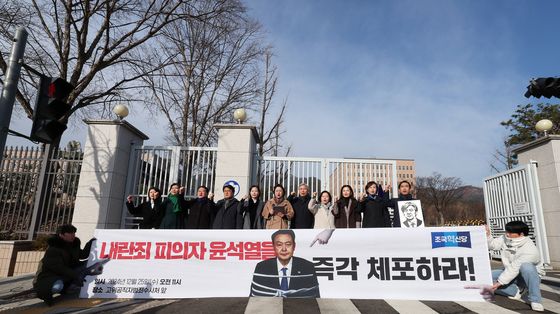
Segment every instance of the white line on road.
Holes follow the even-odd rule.
[[[283,314],[283,299],[278,297],[250,297],[247,306],[245,310],[245,314],[258,314],[263,313],[269,314],[267,313],[274,314]]]
[[[541,290],[547,291],[555,293],[560,293],[560,288],[556,287],[557,286],[552,286],[544,284],[541,284],[540,286]]]
[[[398,312],[404,314],[427,314],[438,313],[423,303],[419,301],[411,300],[385,300],[388,304],[394,308]]]
[[[560,313],[560,303],[557,302],[546,298],[542,298],[542,303],[546,311],[547,310],[556,313]]]
[[[336,314],[340,313],[351,314],[359,314],[361,313],[356,307],[351,300],[347,299],[326,299],[318,298],[317,301],[321,314]]]
[[[507,314],[518,313],[489,302],[454,302],[476,313],[480,313]]]

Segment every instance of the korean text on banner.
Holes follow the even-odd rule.
[[[278,258],[271,237],[275,230],[96,230],[96,241],[93,247],[89,265],[100,259],[110,258],[101,275],[89,277],[81,292],[81,297],[112,298],[185,298],[216,297],[245,297],[253,295],[366,299],[409,299],[455,301],[483,301],[478,291],[465,286],[491,285],[491,273],[484,227],[453,227],[404,229],[400,228],[313,230],[295,230],[291,253],[283,251]],[[285,268],[281,263],[282,259],[291,261]]]

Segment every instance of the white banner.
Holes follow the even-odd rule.
[[[477,289],[464,289],[468,286],[491,284],[491,272],[484,227],[404,228],[313,230],[295,230],[295,241],[287,231],[271,240],[274,230],[95,230],[96,239],[88,265],[105,258],[109,258],[102,275],[88,276],[80,297],[111,298],[189,298],[212,297],[246,297],[252,295],[365,299],[403,299],[457,301],[483,301]]]

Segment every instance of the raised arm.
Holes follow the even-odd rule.
[[[309,203],[308,206],[309,211],[314,214],[316,214],[318,210],[319,206],[315,198],[312,198]]]

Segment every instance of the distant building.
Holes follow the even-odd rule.
[[[412,182],[414,186],[415,184],[416,177],[415,166],[415,161],[412,159],[396,159],[397,165],[397,177],[398,181],[406,180]]]
[[[330,170],[329,181],[329,186],[332,193],[337,195],[342,185],[348,184],[352,186],[356,193],[364,192],[364,186],[370,181],[375,181],[379,184],[384,185],[390,182],[396,186],[400,181],[405,180],[410,181],[414,186],[416,181],[415,162],[413,159],[392,159],[370,158],[359,158],[363,160],[377,160],[396,161],[396,170],[397,182],[391,182],[392,178],[392,167],[388,164],[380,164],[374,165],[370,164],[350,163],[347,164],[343,163],[337,164],[337,166]],[[348,160],[352,160],[352,158],[345,158]]]

